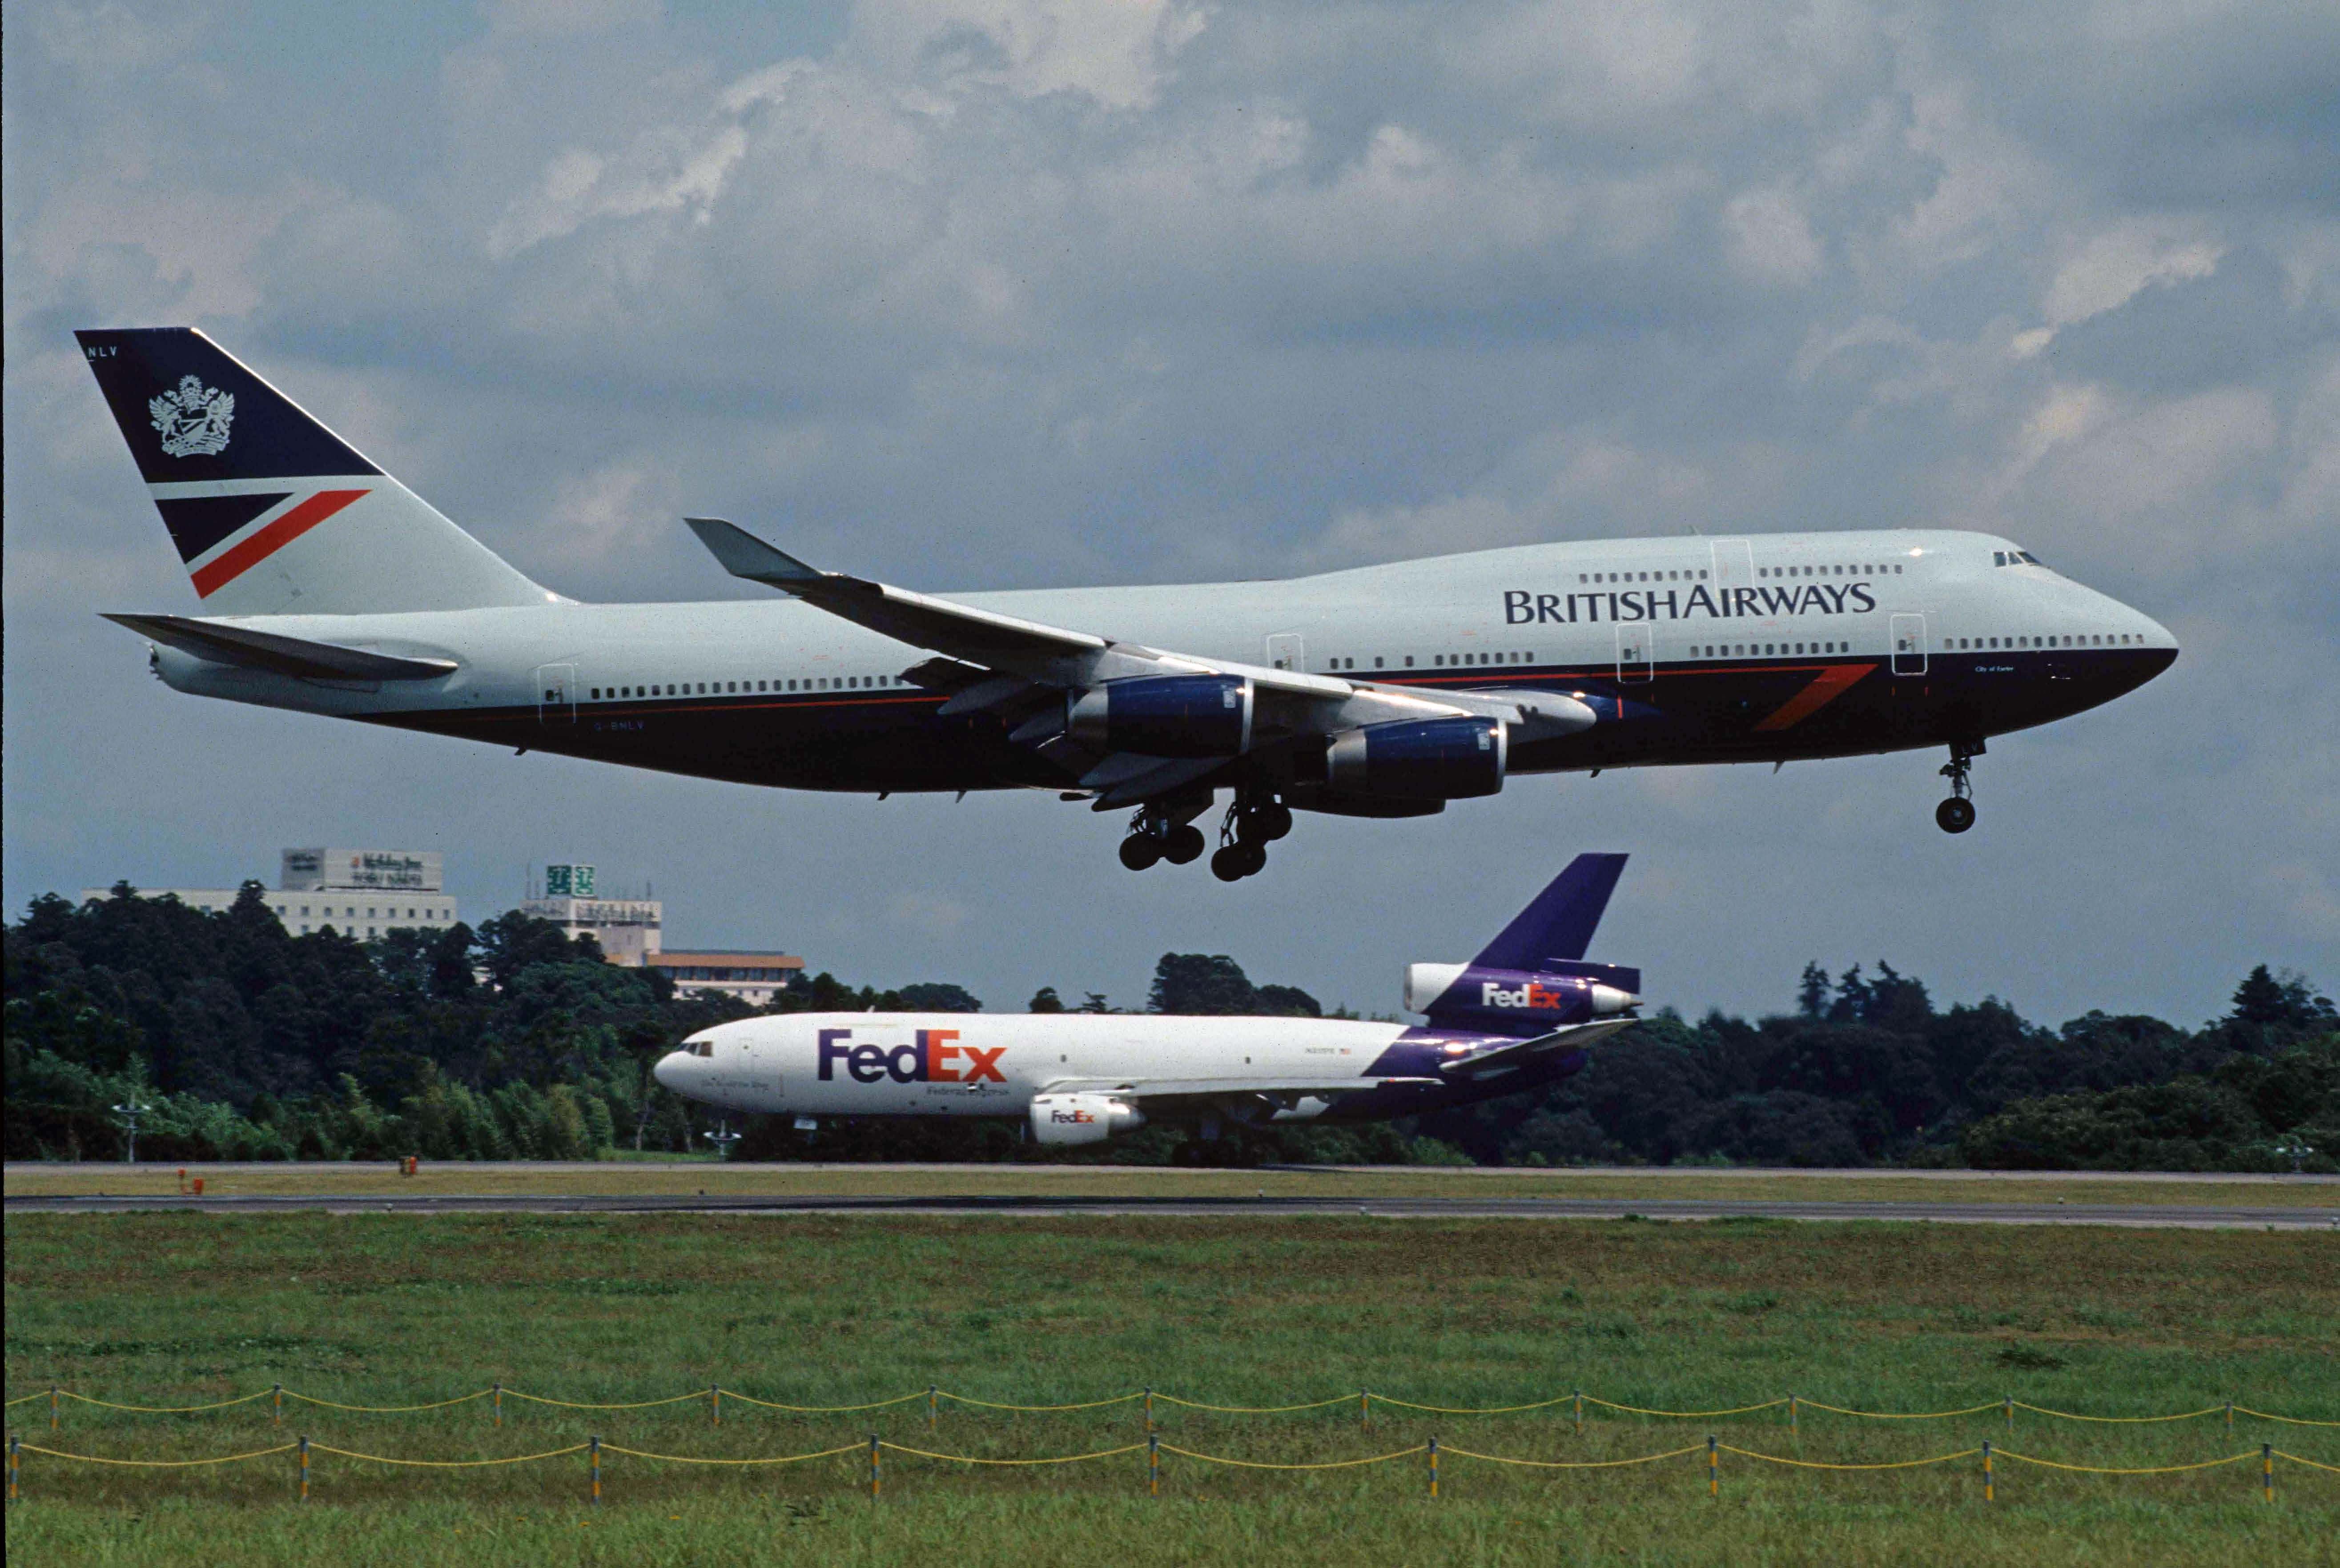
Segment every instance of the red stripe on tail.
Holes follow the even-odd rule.
[[[319,491],[283,513],[191,575],[199,597],[206,597],[302,535],[370,492],[364,489]]]

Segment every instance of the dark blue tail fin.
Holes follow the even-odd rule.
[[[1551,969],[1555,962],[1582,960],[1629,857],[1621,853],[1585,853],[1576,858],[1471,962],[1477,967],[1530,971]]]

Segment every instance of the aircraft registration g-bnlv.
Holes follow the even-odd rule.
[[[1196,821],[1227,795],[1212,870],[1229,882],[1257,872],[1298,811],[1403,818],[1500,791],[1512,775],[1631,766],[1786,761],[1947,746],[1950,791],[1936,817],[1952,833],[1974,823],[1968,770],[1988,737],[2078,714],[2148,682],[2177,656],[2171,633],[2140,612],[2062,577],[2008,540],[1977,533],[1903,529],[1555,543],[1484,550],[1274,581],[933,595],[809,567],[723,520],[688,520],[726,571],[778,590],[772,600],[587,605],[539,587],[197,331],[172,327],[76,333],[206,612],[111,616],[150,641],[154,673],[178,691],[737,783],[868,794],[1032,787],[1132,814],[1120,858],[1132,868],[1196,860],[1208,846]]]
[[[1414,963],[1406,970],[1404,1006],[1427,1016],[1423,1025],[1307,1018],[1086,1014],[803,1013],[746,1018],[700,1031],[654,1067],[657,1081],[672,1091],[731,1112],[792,1114],[799,1119],[927,1116],[1014,1118],[1044,1144],[1096,1143],[1154,1121],[1192,1127],[1202,1136],[1178,1145],[1176,1161],[1194,1163],[1231,1123],[1353,1122],[1413,1115],[1544,1087],[1581,1070],[1589,1046],[1632,1022],[1641,981],[1639,969],[1584,962],[1584,954],[1628,857],[1621,854],[1581,854],[1468,963]]]

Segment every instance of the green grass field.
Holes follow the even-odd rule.
[[[1501,1405],[1581,1388],[1626,1405],[1704,1409],[1789,1395],[1868,1409],[1929,1410],[2015,1398],[2096,1415],[2157,1415],[2220,1403],[2340,1419],[2340,1240],[2320,1234],[1721,1223],[688,1217],[247,1217],[14,1215],[5,1222],[7,1395],[64,1386],[125,1403],[200,1403],[282,1383],[319,1398],[382,1405],[449,1397],[489,1384],[584,1401],[652,1399],[711,1384],[797,1405],[849,1404],[939,1386],[977,1399],[1037,1404],[1097,1399],[1147,1386],[1218,1405],[1276,1404],[1372,1390],[1430,1405]],[[1596,1411],[1578,1434],[1567,1407],[1490,1417],[1380,1409],[1367,1432],[1352,1401],[1273,1417],[1160,1409],[1165,1443],[1260,1462],[1322,1463],[1412,1446],[1434,1434],[1449,1452],[1433,1503],[1420,1455],[1363,1469],[1275,1473],[1166,1459],[1163,1497],[1145,1496],[1142,1453],[1076,1466],[982,1468],[888,1455],[884,1497],[868,1499],[858,1455],[771,1469],[689,1467],[610,1455],[603,1508],[587,1507],[583,1456],[480,1471],[402,1470],[321,1455],[310,1504],[295,1504],[290,1456],[198,1471],[134,1471],[28,1457],[7,1549],[22,1563],[936,1562],[964,1563],[1544,1562],[2325,1563],[2340,1528],[2340,1476],[2284,1464],[2273,1508],[2257,1502],[2255,1463],[2170,1476],[2112,1477],[2001,1464],[1998,1502],[1982,1503],[1978,1459],[1899,1473],[1791,1470],[1726,1455],[1720,1499],[1708,1498],[1700,1456],[1611,1471],[1539,1472],[1461,1458],[1453,1449],[1543,1459],[1619,1459],[1704,1441],[1810,1461],[1877,1464],[1997,1443],[2019,1453],[2092,1465],[2177,1464],[2276,1445],[2340,1464],[2340,1430],[2220,1420],[2101,1425],[1991,1414],[1936,1422],[1860,1421],[1810,1411],[1677,1422]],[[1143,1441],[1136,1407],[1021,1415],[947,1404],[930,1433],[924,1398],[873,1415],[793,1415],[727,1400],[719,1429],[704,1403],[590,1413],[508,1401],[501,1430],[483,1402],[402,1415],[292,1406],[278,1429],[265,1400],[206,1415],[143,1415],[69,1403],[53,1437],[45,1398],[11,1409],[12,1429],[39,1445],[120,1457],[184,1457],[267,1446],[299,1432],[332,1447],[437,1460],[532,1453],[585,1439],[664,1454],[736,1457],[814,1450],[867,1438],[987,1458],[1073,1454]]]

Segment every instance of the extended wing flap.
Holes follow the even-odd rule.
[[[392,656],[190,617],[169,615],[106,614],[104,617],[153,640],[209,661],[310,679],[372,681],[433,680],[453,673],[461,666],[451,659]]]

